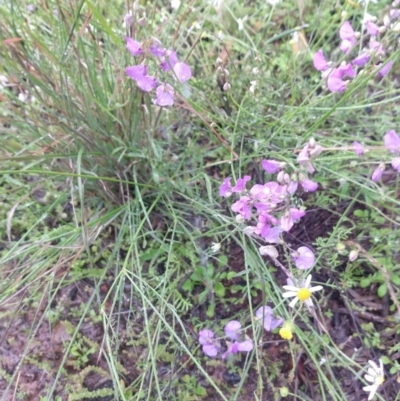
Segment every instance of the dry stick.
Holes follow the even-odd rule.
[[[400,316],[400,305],[398,301],[394,290],[392,284],[391,286],[389,275],[385,267],[382,265],[374,258],[360,245],[352,240],[347,240],[349,241],[344,241],[345,244],[350,245],[356,247],[359,252],[364,256],[365,256],[367,260],[381,272],[384,279],[387,288],[391,298],[395,305],[396,305],[399,316]]]

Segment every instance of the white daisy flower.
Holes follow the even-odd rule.
[[[301,284],[297,285],[296,286],[292,279],[288,279],[287,281],[289,285],[282,286],[287,292],[283,293],[283,297],[288,298],[295,297],[288,305],[293,308],[299,300],[305,303],[307,306],[312,307],[313,303],[311,297],[312,293],[323,289],[323,287],[321,286],[310,287],[312,276],[310,275],[304,280],[303,280]]]
[[[368,401],[372,399],[379,386],[383,384],[384,380],[384,370],[382,360],[379,360],[380,366],[379,364],[379,368],[374,361],[370,360],[368,362],[370,366],[367,371],[367,373],[364,377],[366,381],[367,381],[373,384],[362,388],[363,390],[369,392]]]

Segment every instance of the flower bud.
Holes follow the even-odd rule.
[[[263,246],[259,248],[260,255],[264,256],[268,256],[274,259],[277,259],[279,255],[278,251],[277,250],[274,246],[270,245],[266,245],[268,246]]]
[[[238,224],[240,224],[244,223],[245,220],[243,216],[239,214],[240,215],[237,215],[235,219]]]
[[[231,85],[227,82],[223,85],[223,90],[226,91],[230,90],[231,89]]]
[[[336,249],[339,254],[343,254],[343,252],[344,252],[346,248],[345,244],[341,243],[343,242],[338,242],[336,246]]]
[[[211,250],[213,252],[218,252],[221,248],[221,244],[219,243],[212,243]]]
[[[289,394],[289,389],[286,387],[281,387],[280,390],[280,396],[283,398],[287,397]]]
[[[352,250],[349,255],[349,261],[351,262],[357,259],[359,254],[360,253],[356,250]]]

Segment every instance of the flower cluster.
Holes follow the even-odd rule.
[[[147,58],[152,58],[157,60],[160,70],[165,72],[170,70],[175,80],[183,83],[189,80],[192,74],[189,65],[179,60],[175,51],[171,49],[167,49],[163,47],[158,39],[153,38],[148,41],[141,43],[129,37],[126,37],[126,47],[133,57],[140,57],[139,63],[135,65],[127,67],[125,71],[128,76],[134,80],[139,88],[145,92],[152,92],[155,88],[155,96],[153,103],[159,106],[172,106],[174,103],[174,96],[175,92],[173,87],[168,82],[160,82],[158,78],[153,75],[149,75],[148,66],[145,62]]]
[[[400,155],[400,138],[395,130],[389,130],[384,136],[384,143],[385,147],[389,152],[393,154],[398,154],[392,158],[391,163],[393,169],[400,173],[400,158],[398,155]],[[386,167],[386,162],[381,162],[374,170],[371,177],[372,181],[377,182],[381,179],[383,173]],[[358,142],[353,142],[353,149],[358,156],[364,155],[365,151],[363,145]]]
[[[250,352],[254,347],[252,339],[247,338],[243,339],[241,332],[240,334],[241,325],[240,321],[232,320],[225,325],[224,331],[227,338],[233,341],[226,341],[227,345],[227,350],[222,355],[222,359],[226,359],[231,354],[235,354],[239,352]],[[205,354],[210,357],[216,357],[222,347],[220,341],[215,338],[214,332],[208,329],[199,330],[199,342],[202,346],[202,349]]]
[[[314,67],[321,72],[322,79],[326,82],[327,88],[332,92],[343,92],[346,88],[349,80],[353,79],[367,68],[378,77],[384,77],[389,71],[393,64],[393,60],[385,61],[385,50],[383,45],[378,39],[380,34],[387,30],[386,25],[378,26],[376,23],[376,17],[366,13],[363,22],[363,28],[365,32],[365,36],[369,36],[369,42],[368,47],[362,49],[361,51],[354,55],[352,50],[360,48],[359,41],[361,36],[359,32],[355,32],[350,22],[346,21],[342,24],[339,30],[339,34],[341,41],[339,46],[341,51],[353,59],[349,62],[342,62],[339,66],[333,67],[333,63],[326,60],[322,49],[318,51],[314,54],[313,61]],[[389,22],[400,19],[400,10],[392,10],[397,12],[392,12],[389,18]]]

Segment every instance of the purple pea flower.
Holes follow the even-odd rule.
[[[178,59],[175,51],[171,50],[168,50],[166,53],[166,57],[163,57],[161,62],[160,67],[163,71],[168,71],[172,69],[178,62]]]
[[[302,246],[304,247],[299,247],[296,251],[292,253],[292,257],[295,263],[296,267],[302,270],[306,270],[312,267],[315,261],[315,256],[313,252],[307,247]]]
[[[153,100],[153,103],[159,106],[172,106],[174,102],[174,90],[172,86],[168,84],[162,84],[157,87],[156,92],[156,99]]]
[[[384,49],[381,43],[377,41],[373,38],[371,38],[369,43],[369,47],[371,51],[373,51],[376,56],[383,55],[384,53]]]
[[[191,78],[191,70],[189,66],[185,63],[181,62],[177,62],[173,67],[173,70],[178,80],[182,83],[186,82],[187,81]]]
[[[385,169],[385,163],[380,163],[376,169],[374,171],[371,178],[373,182],[377,182],[381,179],[383,172]]]
[[[253,348],[254,347],[253,342],[250,338],[241,342],[236,341],[230,344],[229,345],[227,351],[222,355],[222,359],[226,359],[230,354],[235,354],[239,352],[250,352]]]
[[[199,342],[202,346],[202,349],[205,354],[210,357],[215,357],[218,353],[220,346],[218,342],[214,338],[214,334],[211,330],[207,329],[204,329],[199,331]]]
[[[138,42],[128,37],[126,37],[126,47],[128,51],[133,55],[131,56],[137,56],[143,54],[143,50],[142,45]]]
[[[240,193],[246,190],[246,184],[250,179],[251,181],[251,176],[249,176],[247,175],[242,178],[239,178],[237,181],[235,186],[234,187],[233,186],[231,191],[236,193]]]
[[[364,151],[364,146],[360,143],[356,141],[354,141],[353,145],[353,149],[356,154],[356,155],[360,156],[364,155],[365,149]]]
[[[164,57],[167,51],[166,49],[162,47],[161,43],[158,39],[154,38],[153,39],[153,43],[149,46],[149,50],[152,55],[156,57]]]
[[[284,320],[284,319],[275,317],[272,310],[269,306],[266,305],[261,307],[256,311],[255,316],[257,320],[261,322],[263,326],[266,331],[270,331],[275,329],[283,324]]]
[[[365,27],[369,35],[370,34],[372,36],[377,36],[379,33],[379,26],[373,22],[372,21],[368,21],[365,23]]]
[[[231,205],[231,210],[240,215],[246,220],[250,218],[251,216],[251,207],[249,203],[251,199],[250,198],[246,196],[242,196],[238,201]]]
[[[324,71],[328,69],[329,67],[328,63],[327,62],[323,53],[323,50],[321,49],[314,54],[313,59],[313,63],[315,68],[319,71]]]
[[[359,67],[363,67],[368,63],[370,59],[370,55],[367,53],[365,52],[363,53],[357,57],[352,61],[352,64]]]
[[[290,208],[289,211],[285,212],[280,219],[280,226],[282,230],[288,232],[293,226],[295,222],[295,221],[299,219],[305,215],[305,212],[301,210],[294,208]]]
[[[383,77],[387,75],[387,74],[390,70],[393,64],[393,60],[389,60],[387,63],[382,66],[382,64],[379,64],[378,67],[380,67],[377,73],[378,78],[379,77]]]
[[[276,173],[281,170],[281,164],[279,161],[273,160],[262,160],[261,165],[262,167],[267,173],[272,174]]]
[[[305,191],[308,192],[315,192],[318,188],[318,183],[315,182],[307,178],[306,178],[302,180],[301,179],[300,184]]]
[[[219,189],[219,195],[226,198],[231,196],[232,195],[231,178],[232,177],[227,177],[229,178],[225,178],[222,184]]]
[[[140,89],[146,92],[150,92],[151,91],[156,87],[158,82],[156,77],[147,75],[135,81]]]
[[[400,157],[396,157],[392,159],[391,164],[394,169],[397,170],[398,173],[400,173]]]
[[[341,26],[339,30],[339,35],[342,40],[340,44],[340,48],[343,52],[347,53],[348,52],[353,48],[357,41],[356,34],[351,25],[349,21],[345,21]]]
[[[393,153],[400,152],[400,138],[398,134],[393,130],[389,130],[384,136],[384,143],[387,150],[391,153]]]
[[[146,75],[147,75],[147,66],[145,65],[134,65],[136,66],[131,66],[126,68],[125,71],[127,75],[131,78],[135,80],[138,80],[142,78]]]
[[[315,171],[314,167],[312,166],[309,151],[309,144],[307,143],[300,152],[297,158],[297,161],[300,165],[305,167],[307,171],[311,174]]]
[[[227,337],[231,339],[232,340],[239,340],[240,336],[238,333],[241,328],[241,324],[239,321],[233,320],[232,320],[225,325],[224,331]]]

